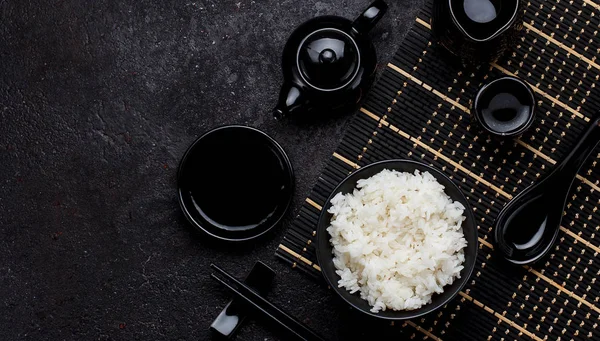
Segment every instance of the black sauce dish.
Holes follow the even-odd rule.
[[[294,185],[294,175],[291,163],[283,148],[272,138],[258,129],[239,125],[231,125],[217,128],[206,133],[197,139],[185,153],[180,163],[177,176],[179,203],[186,218],[194,228],[214,238],[225,241],[245,241],[254,239],[264,234],[280,223],[291,203]]]
[[[481,87],[477,94],[473,103],[472,110],[474,118],[484,130],[493,135],[504,137],[514,137],[520,135],[530,128],[535,120],[536,99],[531,87],[525,82],[518,78],[510,76],[505,76],[491,81]]]
[[[377,318],[389,320],[402,320],[414,318],[427,314],[441,307],[453,299],[466,284],[473,271],[476,262],[478,247],[478,234],[474,214],[465,196],[456,184],[447,176],[431,166],[411,160],[387,160],[374,163],[359,169],[348,176],[335,188],[323,207],[319,219],[317,227],[317,243],[316,248],[318,262],[325,280],[338,295],[350,306],[366,314]],[[461,278],[456,280],[449,286],[444,287],[444,293],[433,295],[432,302],[418,309],[403,311],[386,310],[375,313],[369,311],[372,307],[356,293],[352,294],[344,288],[338,288],[339,276],[335,273],[336,269],[333,263],[333,257],[329,234],[326,230],[332,218],[332,214],[327,212],[331,206],[331,199],[338,193],[350,193],[355,189],[358,180],[368,178],[385,169],[414,173],[414,171],[428,172],[436,178],[438,182],[444,186],[446,194],[454,201],[458,201],[465,206],[464,214],[466,218],[462,225],[464,235],[468,244],[464,250],[465,258],[464,267],[460,274]]]

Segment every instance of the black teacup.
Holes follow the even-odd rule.
[[[495,61],[514,44],[519,37],[523,26],[523,15],[522,0],[434,0],[432,23],[432,28],[442,46],[459,59],[463,64],[470,65]]]
[[[477,94],[473,104],[473,114],[475,118],[486,131],[495,135],[510,137],[522,134],[526,130],[531,126],[535,118],[535,98],[531,89],[528,84],[517,78],[507,76],[492,81],[484,85]]]

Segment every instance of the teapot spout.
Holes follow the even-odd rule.
[[[306,103],[301,88],[293,84],[284,84],[281,90],[278,103],[273,112],[275,119],[280,119],[286,116],[289,116],[300,110]]]

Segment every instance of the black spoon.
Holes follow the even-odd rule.
[[[515,264],[527,264],[537,261],[549,252],[557,237],[560,226],[565,204],[573,181],[579,170],[600,140],[600,112],[595,115],[590,124],[566,158],[557,164],[551,172],[540,181],[527,188],[510,201],[501,211],[495,221],[494,235],[496,244],[507,260]]]

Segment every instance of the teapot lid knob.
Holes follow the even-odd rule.
[[[336,52],[331,49],[324,49],[319,55],[319,61],[324,64],[329,64],[335,62],[337,57],[335,53]]]

